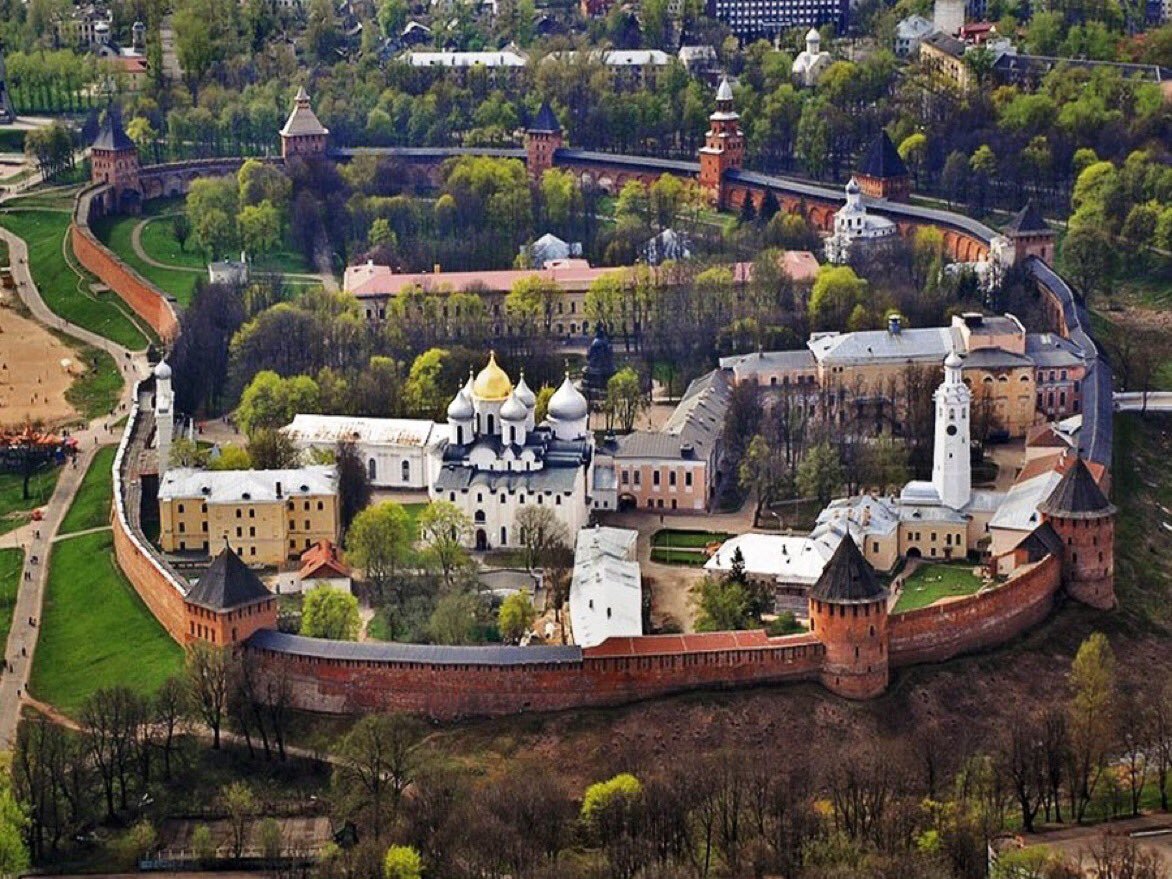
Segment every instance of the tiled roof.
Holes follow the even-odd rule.
[[[846,604],[875,602],[885,597],[887,593],[876,577],[874,571],[861,553],[853,538],[848,535],[841,540],[811,591],[811,597],[824,602]]]
[[[1015,214],[1003,229],[1004,233],[1011,235],[1016,234],[1027,234],[1041,232],[1051,232],[1032,200],[1029,200],[1023,208]]]
[[[908,176],[908,170],[906,166],[885,130],[881,129],[878,137],[872,144],[866,156],[859,169],[859,173],[868,177],[883,179]]]
[[[1081,458],[1078,458],[1043,502],[1038,505],[1039,511],[1050,516],[1063,518],[1086,519],[1097,518],[1110,515],[1115,512],[1115,508],[1108,500]]]
[[[356,642],[311,638],[264,629],[252,634],[247,643],[250,647],[292,655],[334,661],[350,661],[380,663],[415,663],[429,665],[487,666],[506,666],[550,664],[560,665],[581,663],[583,652],[579,646],[448,646],[366,641]]]
[[[303,87],[298,90],[294,103],[294,107],[280,132],[282,136],[328,135],[328,130],[321,123],[316,116],[310,105],[310,98]]]
[[[116,105],[111,105],[106,113],[99,133],[92,145],[92,149],[111,151],[131,150],[136,148],[134,142],[128,137],[123,128],[120,111]]]
[[[548,101],[544,101],[541,106],[537,115],[529,127],[528,131],[548,133],[556,133],[562,130],[561,126]]]

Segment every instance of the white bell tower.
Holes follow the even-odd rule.
[[[155,380],[155,399],[156,445],[158,461],[158,471],[160,478],[168,469],[174,429],[174,397],[171,383],[172,371],[166,361],[161,361],[154,370]]]
[[[934,391],[935,421],[934,459],[932,482],[937,494],[944,505],[953,509],[962,509],[971,500],[970,419],[971,392],[962,379],[962,358],[954,351],[947,356],[944,363],[945,381]]]

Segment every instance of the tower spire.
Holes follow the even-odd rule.
[[[945,506],[960,510],[970,502],[972,493],[971,478],[970,438],[971,426],[970,420],[971,392],[963,381],[962,373],[963,359],[954,351],[949,353],[944,362],[944,382],[934,391],[935,423],[934,459],[932,482],[937,495]]]

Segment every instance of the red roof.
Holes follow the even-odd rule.
[[[348,578],[352,575],[349,569],[341,560],[336,545],[328,540],[322,540],[305,551],[300,558],[302,566],[299,572],[300,580],[315,579]]]
[[[583,655],[588,658],[598,658],[710,652],[741,649],[765,649],[819,644],[818,639],[811,634],[770,638],[762,629],[739,631],[726,631],[673,635],[658,635],[634,637],[612,637],[594,647],[584,649]]]

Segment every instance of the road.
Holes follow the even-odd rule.
[[[62,519],[70,506],[88,466],[99,447],[117,442],[119,432],[111,427],[121,412],[127,411],[134,383],[149,373],[145,350],[132,352],[90,331],[72,324],[54,314],[45,303],[29,272],[27,249],[24,240],[1,228],[0,237],[8,243],[12,273],[19,297],[35,319],[80,341],[109,353],[119,367],[123,380],[121,399],[113,412],[93,420],[82,430],[73,432],[79,443],[79,453],[73,465],[65,468],[50,499],[43,509],[43,521],[25,526],[15,536],[26,553],[0,680],[0,751],[9,750],[14,743],[23,700],[26,694],[36,648],[49,569],[50,549]]]

